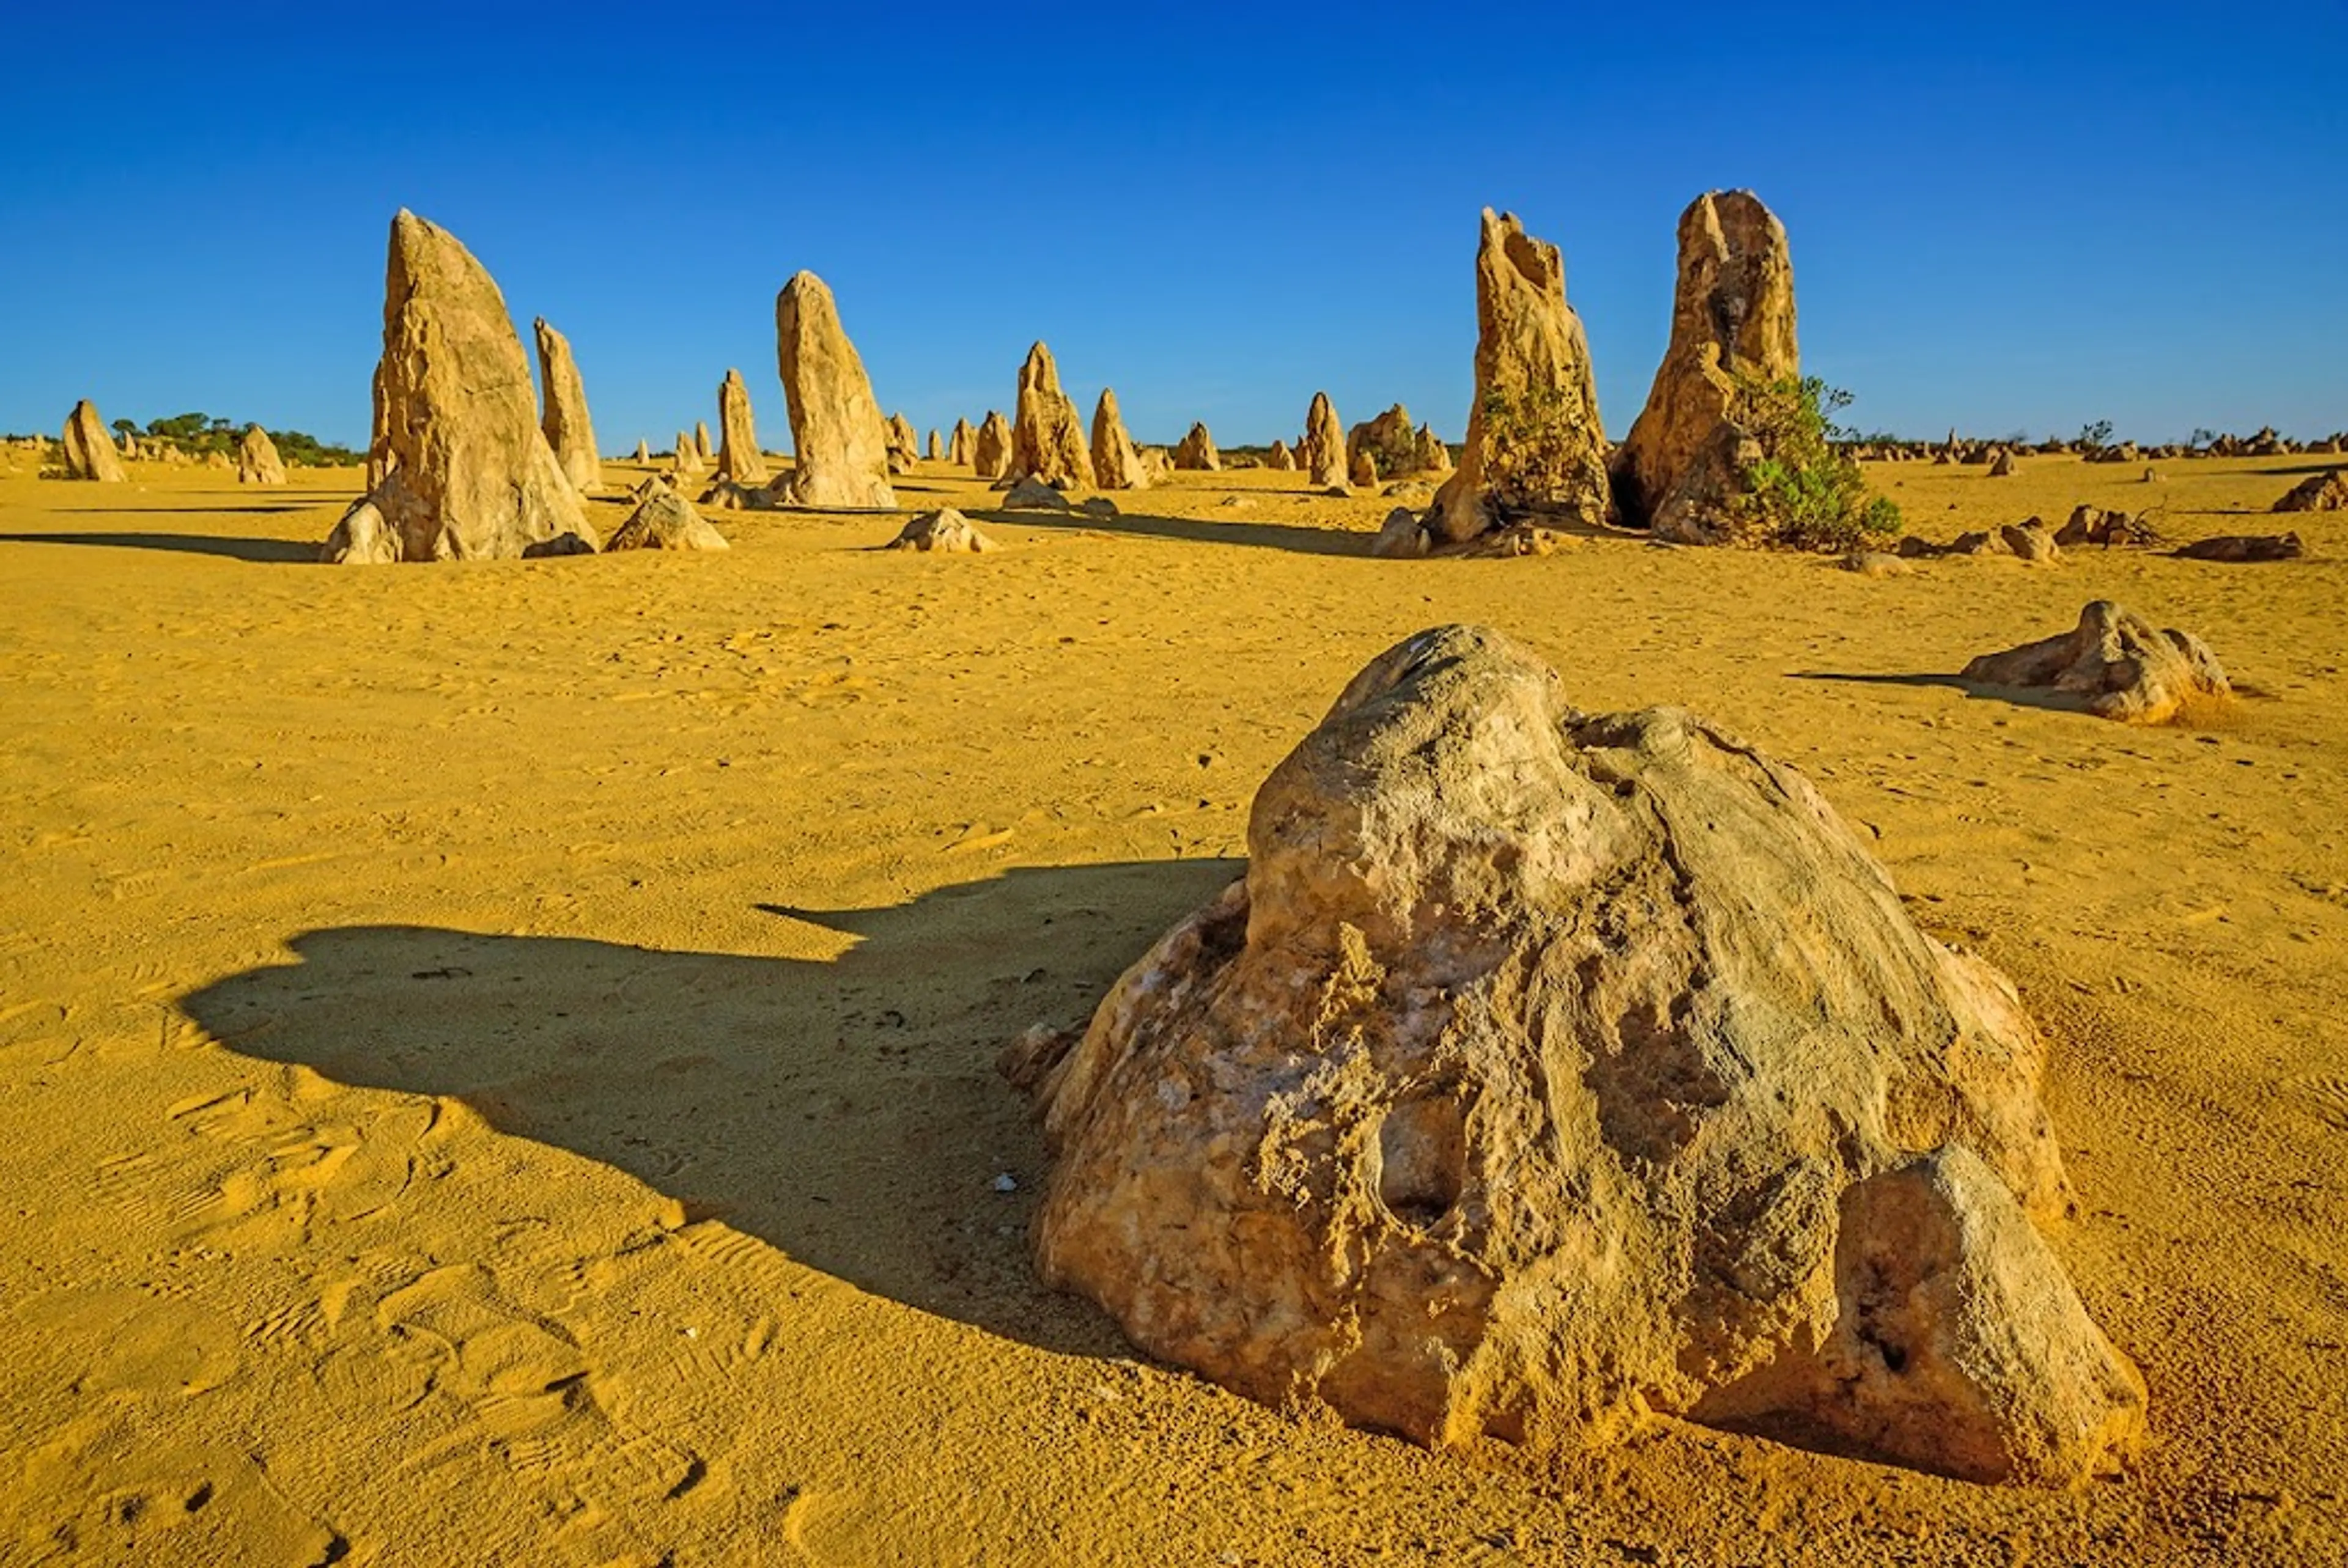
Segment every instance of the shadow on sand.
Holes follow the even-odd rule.
[[[1806,671],[1788,672],[1788,679],[1923,688],[1942,687],[1962,692],[1969,699],[2001,702],[2016,706],[2057,712],[2082,712],[2088,711],[2085,698],[2049,688],[2005,686],[1965,680],[1956,673],[1863,673]]]
[[[205,554],[260,563],[316,563],[320,556],[317,543],[277,539],[133,531],[0,533],[0,542],[85,546]],[[240,510],[273,511],[302,508],[252,507]]]
[[[1228,521],[1126,513],[1104,518],[1079,513],[991,509],[966,512],[973,521],[1001,525],[1134,536],[1190,542],[1272,548],[1312,555],[1367,558],[1374,535],[1368,532],[1307,528],[1238,518]]]
[[[1035,1279],[1026,1236],[1046,1158],[1025,1102],[994,1071],[996,1051],[1031,1024],[1080,1025],[1111,983],[1164,929],[1240,874],[1239,861],[1204,860],[1028,869],[935,891],[898,907],[825,912],[761,903],[766,913],[841,933],[851,944],[831,961],[648,949],[579,938],[500,936],[406,926],[313,929],[290,942],[294,963],[246,970],[182,998],[184,1012],[229,1049],[252,1060],[304,1064],[344,1084],[462,1100],[501,1132],[547,1143],[625,1172],[684,1204],[688,1219],[716,1218],[810,1266],[902,1304],[1066,1354],[1130,1354],[1110,1322],[1086,1302],[1049,1293]]]

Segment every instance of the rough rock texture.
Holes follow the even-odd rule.
[[[1372,557],[1386,559],[1411,559],[1426,556],[1429,550],[1428,533],[1416,514],[1409,507],[1397,507],[1390,511],[1370,548]]]
[[[1073,508],[1064,493],[1030,474],[1011,483],[1001,505],[1004,510],[1043,510],[1067,513]]]
[[[691,436],[681,431],[677,433],[672,461],[673,471],[679,476],[696,477],[703,471],[700,455]]]
[[[720,439],[716,477],[741,486],[753,487],[766,484],[771,473],[757,446],[752,405],[746,384],[737,368],[729,368],[717,392]]]
[[[934,462],[943,460],[945,455],[942,438],[940,432],[933,426],[927,434],[925,447],[925,454],[927,460]]]
[[[2326,511],[2348,509],[2348,471],[2334,469],[2309,477],[2295,487],[2274,504],[2272,510],[2278,512]]]
[[[2062,552],[2054,536],[2034,518],[2024,523],[2003,525],[1999,531],[2002,541],[2013,555],[2024,560],[2044,563],[2062,559]]]
[[[2064,546],[2092,544],[2104,547],[2155,544],[2160,537],[2139,517],[2118,510],[2106,510],[2084,504],[2075,507],[2061,529],[2054,534],[2055,543]]]
[[[96,407],[86,398],[74,406],[63,429],[62,450],[66,477],[70,479],[113,483],[126,482],[126,476],[120,456]]]
[[[918,436],[911,422],[900,412],[890,415],[885,424],[890,472],[893,475],[914,473],[919,457]]]
[[[832,293],[817,275],[804,270],[794,276],[778,295],[777,309],[779,373],[785,388],[795,451],[794,469],[784,488],[789,501],[803,507],[893,507],[896,503],[888,475],[888,443],[883,423],[862,363],[842,328]]]
[[[1644,408],[1612,462],[1615,498],[1626,524],[1650,527],[1659,538],[1686,543],[1721,543],[1732,531],[1725,505],[1743,488],[1737,447],[1747,433],[1736,425],[1737,375],[1776,380],[1799,374],[1793,277],[1786,231],[1766,206],[1749,191],[1735,190],[1700,196],[1683,214],[1678,228],[1678,270],[1671,338]]]
[[[1276,439],[1269,449],[1263,465],[1268,470],[1289,472],[1297,469],[1297,460],[1284,441]]]
[[[327,565],[364,565],[392,564],[401,560],[400,542],[372,497],[362,497],[349,507],[320,548],[319,560]]]
[[[1605,442],[1585,333],[1580,320],[1566,302],[1561,254],[1556,246],[1529,236],[1514,214],[1497,215],[1485,209],[1477,260],[1478,334],[1474,364],[1475,394],[1461,465],[1438,493],[1429,527],[1439,538],[1456,543],[1526,516],[1561,517],[1596,527],[1612,518]]]
[[[542,318],[537,318],[533,324],[543,405],[541,429],[564,477],[582,495],[602,484],[601,460],[591,421],[582,378],[567,338]]]
[[[2001,449],[1996,455],[1990,466],[1989,477],[2010,477],[2018,471],[2018,466],[2012,452]]]
[[[641,437],[634,453],[633,461],[640,465],[650,463],[650,454],[647,441]]]
[[[1346,459],[1349,469],[1354,460],[1365,452],[1371,456],[1379,473],[1393,477],[1422,471],[1430,466],[1419,430],[1414,425],[1406,406],[1398,403],[1375,417],[1353,426],[1346,436]]]
[[[2070,1484],[2125,1450],[2142,1427],[2144,1384],[2094,1326],[2028,1217],[2065,1214],[2069,1191],[2036,1088],[2044,1048],[2003,979],[1918,932],[1884,873],[1802,776],[1676,709],[1590,716],[1570,709],[1552,670],[1496,631],[1451,626],[1419,634],[1370,663],[1256,795],[1246,878],[1169,932],[1117,983],[1077,1044],[1034,1034],[1004,1053],[1004,1071],[1035,1088],[1056,1159],[1036,1221],[1043,1276],[1102,1302],[1140,1347],[1266,1401],[1325,1401],[1351,1421],[1443,1443],[1492,1434],[1540,1446],[1608,1441],[1650,1409],[1984,1481]]]
[[[256,424],[248,426],[240,442],[237,456],[237,476],[239,484],[282,486],[287,482],[287,473],[281,456],[266,431]]]
[[[1351,462],[1348,480],[1354,487],[1375,487],[1379,483],[1380,471],[1374,455],[1366,449],[1355,454]]]
[[[1195,422],[1170,455],[1175,469],[1199,471],[1219,471],[1221,467],[1220,458],[1210,434],[1203,422]]]
[[[962,513],[950,507],[915,517],[884,549],[949,553],[982,553],[998,548],[997,545],[976,528]]]
[[[705,464],[714,457],[714,450],[706,421],[696,421],[694,435],[693,444],[695,456]]]
[[[2160,630],[2140,616],[2106,600],[2088,603],[2074,630],[1972,660],[1960,674],[1963,681],[2014,687],[2045,687],[2083,699],[2087,712],[2110,720],[2159,724],[2174,718],[2190,702],[2230,698],[2230,684],[2215,657],[2199,638],[2176,629]]]
[[[1004,477],[1010,462],[1012,432],[1010,424],[999,411],[990,410],[981,424],[973,442],[973,466],[976,477],[990,479]]]
[[[1159,446],[1143,446],[1139,453],[1145,474],[1153,485],[1165,483],[1176,469],[1171,456],[1166,448]]]
[[[2180,559],[2234,563],[2258,563],[2307,559],[2309,552],[2296,531],[2272,536],[2216,536],[2189,543],[2172,552]]]
[[[1345,484],[1347,477],[1347,443],[1344,430],[1326,392],[1316,392],[1312,401],[1297,456],[1312,485],[1323,487]]]
[[[685,499],[664,483],[654,483],[603,548],[608,552],[635,549],[724,550],[730,548],[728,542]]]
[[[1083,487],[1092,482],[1094,466],[1076,406],[1062,390],[1054,361],[1046,346],[1039,341],[1033,345],[1019,372],[1008,477],[1033,477],[1057,487]]]
[[[1091,426],[1091,477],[1096,487],[1106,490],[1143,488],[1150,481],[1127,430],[1113,390],[1104,388],[1097,401]]]
[[[531,547],[570,534],[592,540],[576,489],[561,469],[541,429],[529,363],[499,291],[486,271],[448,231],[403,210],[391,222],[382,354],[377,371],[382,477],[370,495],[404,561],[520,557]]]
[[[958,466],[968,466],[972,465],[974,433],[966,419],[957,418],[951,434],[948,461]]]
[[[1447,473],[1453,466],[1448,448],[1434,432],[1430,424],[1421,424],[1417,433],[1417,467],[1419,471],[1430,473]]]

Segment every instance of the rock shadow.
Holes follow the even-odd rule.
[[[2088,708],[2086,698],[2049,688],[2007,686],[1966,680],[1957,673],[1871,673],[1805,671],[1788,672],[1788,679],[1923,688],[1942,687],[1960,691],[1970,699],[2002,702],[2015,706],[2051,711],[2085,713]]]
[[[1251,546],[1322,556],[1369,558],[1374,531],[1313,528],[1278,523],[1236,518],[1227,521],[1122,512],[1115,518],[1098,518],[1079,512],[1063,513],[1037,510],[989,508],[964,511],[973,521],[998,525],[1115,534],[1200,543]]]
[[[257,563],[317,563],[320,548],[317,543],[269,538],[135,531],[77,531],[0,534],[0,543],[28,543],[159,550],[170,552],[207,554]],[[250,507],[232,509],[253,511],[299,510],[303,508]]]
[[[945,887],[894,907],[825,911],[761,903],[767,914],[839,932],[850,945],[833,960],[653,949],[583,938],[487,934],[406,925],[314,929],[291,939],[292,963],[248,969],[184,996],[180,1007],[227,1049],[254,1061],[302,1064],[345,1085],[461,1100],[502,1133],[536,1140],[624,1171],[682,1204],[688,1221],[718,1220],[816,1269],[900,1303],[1065,1354],[1130,1355],[1113,1325],[1088,1302],[1047,1291],[1035,1277],[1027,1237],[1046,1159],[1026,1102],[994,1071],[997,1050],[1032,1024],[1080,1025],[1117,976],[1165,929],[1241,874],[1240,861],[1200,860],[1013,870],[993,880]]]

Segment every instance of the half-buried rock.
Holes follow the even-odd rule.
[[[884,549],[944,553],[980,553],[997,549],[996,543],[978,530],[962,513],[950,507],[915,517]]]
[[[321,553],[329,560],[380,559],[386,540],[403,561],[516,557],[569,535],[592,549],[593,537],[578,497],[541,430],[530,365],[500,293],[486,269],[448,232],[402,210],[391,222],[381,358],[376,374],[377,435],[369,466],[381,475],[371,494],[340,523]],[[362,507],[373,509],[375,521],[354,523]],[[352,532],[375,529],[361,548]]]
[[[2046,688],[2080,700],[2088,712],[2117,721],[2156,724],[2172,721],[2190,704],[2230,699],[2231,688],[2221,666],[2201,639],[2182,630],[2156,629],[2147,620],[2108,600],[2089,602],[2073,631],[1972,659],[1960,674],[1962,681],[2020,688]]]
[[[1548,665],[1494,630],[1452,626],[1420,633],[1371,662],[1255,797],[1246,877],[1169,932],[1117,982],[1076,1044],[1036,1031],[1004,1053],[1004,1071],[1035,1089],[1056,1159],[1036,1222],[1042,1275],[1105,1305],[1138,1345],[1268,1403],[1325,1402],[1352,1422],[1445,1444],[1490,1434],[1539,1446],[1604,1443],[1652,1411],[1991,1483],[2068,1485],[2115,1461],[2142,1430],[2144,1383],[2089,1318],[2035,1225],[2066,1214],[2070,1193],[2037,1090],[2044,1048],[2003,978],[1918,932],[1883,871],[1802,775],[1679,710],[1581,714]]]
[[[656,477],[636,508],[603,547],[607,552],[634,549],[701,550],[726,550],[731,546],[683,497]]]

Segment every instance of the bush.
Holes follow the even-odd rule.
[[[1836,426],[1831,417],[1850,404],[1850,395],[1816,377],[1769,379],[1739,374],[1735,418],[1759,446],[1761,456],[1743,466],[1744,491],[1733,503],[1737,522],[1753,542],[1807,550],[1847,551],[1899,533],[1903,526],[1899,507],[1886,497],[1869,494],[1857,461],[1834,444],[1855,436]]]

